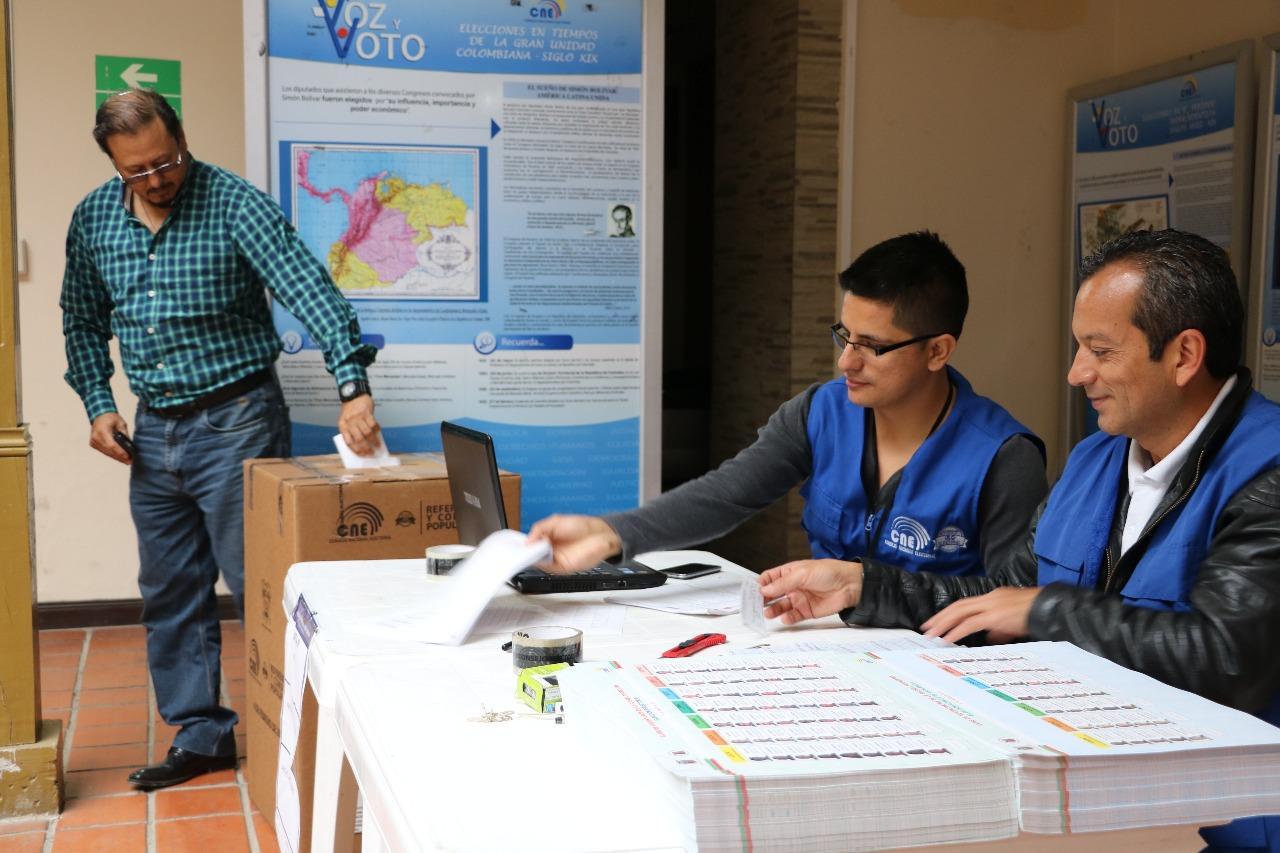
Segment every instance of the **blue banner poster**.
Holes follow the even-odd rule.
[[[1104,243],[1127,232],[1174,227],[1199,234],[1230,251],[1232,241],[1236,75],[1236,62],[1228,62],[1075,103],[1074,187],[1075,267]],[[1086,407],[1085,434],[1096,431],[1096,414]]]
[[[642,0],[588,4],[543,0],[270,0],[267,7],[271,182],[288,217],[358,312],[364,337],[379,350],[369,378],[391,453],[440,449],[439,421],[455,421],[493,434],[500,466],[523,476],[522,523],[524,527],[552,512],[602,512],[633,507],[639,502],[642,364]],[[338,407],[334,384],[308,331],[278,305],[276,320],[284,351],[279,368],[294,423],[294,453],[332,453]]]

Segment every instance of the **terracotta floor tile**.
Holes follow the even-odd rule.
[[[145,686],[87,689],[82,689],[79,698],[80,707],[93,706],[138,704],[143,705],[148,701],[148,692]]]
[[[213,786],[221,786],[234,785],[236,781],[235,770],[222,770],[198,776],[187,782],[173,788],[172,790],[188,790],[205,788]]]
[[[138,823],[132,825],[65,830],[60,827],[54,836],[53,853],[137,853],[146,849],[146,824]],[[199,845],[189,849],[194,851],[203,850]]]
[[[68,710],[72,707],[73,692],[69,689],[48,692],[42,689],[41,696],[41,708],[42,714],[49,711],[62,710]]]
[[[148,712],[146,704],[83,706],[77,710],[77,726],[94,726],[126,724],[140,721],[145,724]]]
[[[130,723],[114,725],[78,727],[73,739],[73,747],[107,746],[145,743],[147,736],[145,721],[138,721]]]
[[[97,825],[145,822],[147,801],[144,793],[139,792],[121,796],[82,798],[67,801],[64,812],[58,822],[58,835],[65,829]]]
[[[85,661],[87,668],[102,668],[123,666],[146,665],[147,661],[147,656],[144,649],[123,649],[109,648],[101,651],[91,651]]]
[[[155,826],[156,848],[159,853],[175,853],[179,851],[199,851],[203,853],[243,853],[250,849],[243,815],[224,816],[157,822]]]
[[[127,625],[98,628],[94,629],[91,641],[91,646],[101,647],[127,645],[134,643],[144,643],[146,634],[145,629],[142,625]]]
[[[145,686],[148,682],[148,670],[144,664],[132,664],[130,665],[96,669],[90,668],[85,671],[82,681],[82,688],[88,689],[117,688],[135,686]]]
[[[47,829],[48,819],[37,820],[18,819],[16,820],[0,820],[0,837],[35,832],[43,833]]]
[[[265,819],[262,814],[255,810],[253,814],[253,825],[261,853],[279,853],[274,826]]]
[[[49,652],[41,651],[40,656],[40,668],[42,672],[52,669],[77,669],[81,661],[81,654],[78,648],[70,651],[53,650]]]
[[[58,653],[59,650],[65,652],[82,648],[85,634],[83,629],[68,629],[66,630],[43,630],[39,632],[39,643],[42,651],[47,650],[52,653]]]
[[[70,690],[74,687],[77,675],[77,669],[54,669],[46,670],[42,669],[40,675],[40,686],[42,690],[58,691],[65,690]]]
[[[180,818],[227,814],[243,814],[243,808],[238,787],[234,785],[216,787],[171,789],[158,792],[155,798],[155,817],[156,821]]]
[[[67,799],[84,798],[133,793],[135,789],[126,779],[130,769],[116,768],[115,769],[68,772],[65,777]]]
[[[144,743],[125,745],[77,747],[73,744],[67,770],[72,771],[118,768],[137,768],[146,763],[146,747]]]
[[[44,832],[0,836],[0,853],[41,853],[46,836]]]

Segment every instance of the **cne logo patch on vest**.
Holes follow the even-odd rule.
[[[891,523],[884,544],[904,554],[920,559],[934,559],[938,552],[949,554],[957,553],[967,547],[968,539],[960,528],[954,525],[947,525],[940,529],[936,536],[931,535],[925,526],[917,520],[904,516],[897,516]]]

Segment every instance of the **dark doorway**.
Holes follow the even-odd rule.
[[[688,0],[666,5],[666,23],[664,181],[662,491],[666,491],[707,471],[709,466],[709,419],[711,368],[715,64],[715,4],[709,0]]]

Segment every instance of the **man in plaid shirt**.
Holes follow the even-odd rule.
[[[93,136],[119,175],[92,192],[75,208],[68,234],[62,298],[69,383],[82,399],[91,423],[90,446],[131,468],[130,505],[138,537],[149,666],[160,713],[168,724],[180,727],[164,762],[135,771],[129,778],[140,789],[160,788],[236,764],[235,713],[220,704],[220,632],[214,586],[220,570],[243,613],[242,460],[290,455],[288,412],[273,367],[281,348],[272,321],[267,291],[306,326],[335,378],[342,405],[338,429],[355,452],[370,455],[381,439],[365,371],[377,352],[361,342],[357,318],[320,261],[309,252],[274,201],[242,178],[192,157],[176,113],[159,94],[134,89],[108,98],[98,110]],[[109,382],[114,370],[107,342],[116,335],[124,371],[139,401],[132,440],[125,419],[118,413]]]

